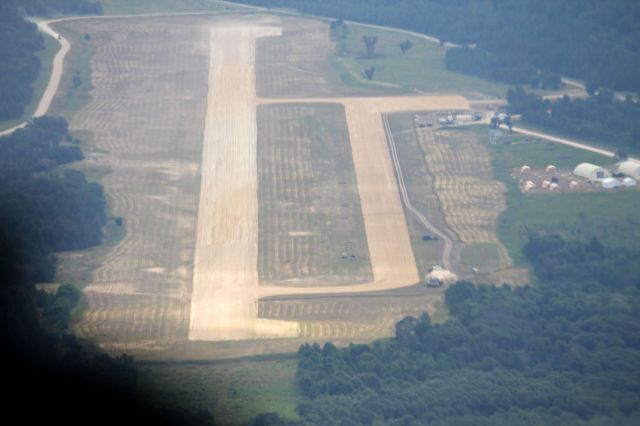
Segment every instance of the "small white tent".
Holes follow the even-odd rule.
[[[575,168],[573,173],[576,175],[592,181],[601,181],[604,179],[611,177],[611,173],[607,170],[599,166],[589,163],[581,163]]]
[[[638,182],[634,179],[629,177],[627,177],[622,180],[622,185],[628,187],[635,186],[637,183]]]
[[[602,180],[602,186],[605,188],[610,189],[620,187],[621,185],[620,181],[614,178],[609,177]]]

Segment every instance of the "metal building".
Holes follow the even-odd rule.
[[[607,170],[599,166],[589,163],[580,163],[574,170],[573,174],[584,178],[593,181],[601,181],[604,179],[611,177],[611,173]]]
[[[636,179],[640,178],[640,163],[632,160],[628,160],[619,164],[618,168],[618,172]]]

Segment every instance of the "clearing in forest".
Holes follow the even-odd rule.
[[[114,215],[124,218],[124,237],[104,258],[86,290],[89,306],[78,330],[80,334],[97,340],[106,350],[139,354],[204,350],[207,341],[217,341],[222,353],[235,350],[221,340],[265,339],[286,337],[360,340],[390,334],[393,323],[404,315],[433,309],[434,290],[412,288],[401,294],[365,294],[374,291],[399,289],[419,283],[423,271],[417,266],[381,115],[388,112],[469,109],[465,98],[454,96],[337,97],[330,89],[324,97],[259,98],[256,94],[256,45],[273,42],[292,20],[261,15],[247,16],[108,19],[65,23],[79,33],[90,33],[94,54],[91,61],[93,91],[91,101],[72,121],[73,128],[91,130],[85,167],[109,172],[101,178]],[[253,344],[271,351],[276,347],[294,348],[300,341],[288,345],[272,340]],[[313,75],[314,66],[302,52],[302,64],[312,70],[296,69],[297,76]],[[326,296],[338,294],[343,298],[336,304]],[[238,341],[239,352],[252,352]],[[281,300],[304,295],[308,300]],[[280,300],[260,300],[276,295]]]

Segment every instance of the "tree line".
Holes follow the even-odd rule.
[[[530,84],[553,87],[558,81],[559,74],[581,79],[617,90],[640,91],[640,77],[636,71],[640,66],[640,3],[633,0],[615,0],[604,2],[597,0],[566,0],[559,2],[552,0],[494,0],[486,1],[464,0],[455,1],[445,0],[370,0],[364,4],[359,0],[241,0],[239,2],[274,8],[294,8],[304,12],[334,18],[338,18],[401,28],[435,36],[441,40],[461,44],[460,48],[448,49],[446,57],[447,67],[452,70],[513,84]]]
[[[519,424],[542,425],[633,425],[640,420],[640,268],[636,260],[640,250],[630,251],[604,245],[596,239],[566,240],[559,236],[532,233],[523,250],[535,273],[537,285],[521,287],[479,285],[463,282],[447,288],[445,299],[451,318],[443,324],[433,324],[428,315],[405,318],[396,324],[395,338],[338,350],[334,345],[303,345],[299,351],[299,363],[296,380],[302,399],[297,408],[304,424],[341,425],[504,425]]]
[[[56,251],[81,249],[95,245],[101,241],[102,229],[106,222],[106,203],[101,185],[87,181],[83,173],[72,169],[62,169],[58,166],[84,158],[77,141],[69,136],[67,122],[62,118],[41,117],[33,120],[23,129],[18,129],[10,135],[0,139],[0,225],[8,231],[20,235],[21,241],[20,248],[29,280],[34,281],[50,281],[53,277],[55,261],[51,254]]]
[[[629,97],[623,102],[616,102],[612,91],[605,88],[596,88],[590,87],[591,96],[586,99],[572,99],[566,96],[558,100],[546,100],[532,93],[527,93],[521,86],[508,91],[507,96],[509,113],[522,114],[523,120],[544,128],[553,130],[563,134],[608,146],[624,153],[637,153],[640,149],[640,104],[634,101]]]

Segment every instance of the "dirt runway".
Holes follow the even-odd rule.
[[[257,263],[258,254],[257,179],[256,159],[257,147],[257,130],[255,96],[255,38],[280,34],[280,28],[250,24],[231,24],[215,26],[211,30],[211,48],[208,101],[204,133],[199,210],[198,214],[189,335],[189,340],[232,340],[297,336],[299,326],[295,323],[262,319],[258,318],[257,292],[258,286]]]
[[[416,284],[420,278],[412,249],[394,170],[385,137],[382,114],[410,110],[468,109],[468,102],[460,96],[423,96],[395,97],[263,99],[255,96],[255,40],[260,37],[279,35],[279,28],[254,24],[230,24],[212,27],[208,103],[203,144],[202,169],[189,333],[189,340],[238,340],[256,338],[294,337],[300,333],[298,323],[258,319],[258,298],[282,295],[343,294],[393,289]],[[335,103],[344,104],[374,280],[368,283],[350,286],[284,287],[259,285],[257,273],[258,239],[256,154],[257,150],[256,105],[270,103]]]

